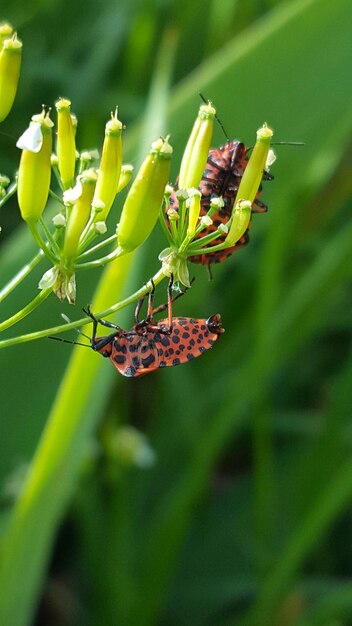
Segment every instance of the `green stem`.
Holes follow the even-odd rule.
[[[52,234],[47,226],[44,221],[42,217],[41,217],[39,221],[47,238],[49,243],[50,243],[51,247],[55,252],[58,257],[60,257],[61,251],[56,241],[55,240],[55,235],[57,231],[55,231],[54,235]]]
[[[70,330],[82,327],[90,321],[85,317],[63,325],[60,325],[43,330],[0,341],[0,349],[43,338],[53,335],[56,335]],[[99,319],[104,318],[118,311],[135,302],[149,293],[152,287],[152,282],[156,286],[166,277],[160,269],[144,286],[116,304],[106,309],[94,314]],[[46,290],[50,293],[51,290]]]
[[[21,268],[17,273],[0,291],[0,302],[4,300],[26,277],[38,264],[45,254],[41,249],[28,263]]]
[[[97,244],[93,247],[87,250],[81,254],[76,258],[80,259],[83,258],[96,252],[112,242],[116,241],[116,234],[114,234],[98,244]]]
[[[38,245],[43,251],[46,256],[51,260],[54,265],[58,263],[58,259],[53,253],[46,243],[42,238],[38,230],[37,225],[36,223],[28,223],[28,225],[35,240]]]
[[[165,222],[165,217],[164,212],[162,207],[161,207],[159,215],[159,221],[164,234],[170,246],[175,245],[175,243],[167,226]]]
[[[221,237],[226,237],[226,234],[220,229],[216,229],[216,230],[203,237],[199,239],[194,240],[189,246],[189,250],[192,250],[192,248],[196,248],[198,244],[204,245],[202,246],[207,245],[217,238],[223,236]],[[232,221],[232,217],[228,222],[228,227],[230,227]],[[196,230],[196,235],[198,234]],[[221,245],[223,244],[218,244]]]
[[[211,253],[231,247],[225,242],[222,243],[214,246],[212,246],[196,249],[189,249],[187,250],[187,254],[188,256],[192,256]]]
[[[17,181],[14,181],[8,188],[6,194],[0,201],[0,207],[2,207],[16,191],[17,189]]]
[[[50,188],[49,193],[52,198],[53,198],[63,206],[65,206],[64,202],[63,201],[62,197],[61,197],[53,191]]]
[[[43,290],[28,304],[22,309],[12,316],[0,324],[0,332],[12,326],[23,319],[39,306],[52,292],[52,289],[48,288],[50,289]]]
[[[88,262],[82,263],[78,263],[74,264],[74,270],[85,269],[89,269],[103,266],[121,257],[127,253],[122,249],[122,248],[118,247],[107,255],[96,260]]]

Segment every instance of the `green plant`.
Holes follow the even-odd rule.
[[[94,467],[77,496],[75,516],[81,532],[81,554],[94,595],[91,623],[217,623],[274,623],[281,614],[281,623],[328,619],[350,620],[351,600],[349,585],[340,583],[343,560],[324,538],[332,533],[336,548],[340,534],[334,528],[343,512],[348,516],[350,485],[348,418],[350,403],[350,357],[339,341],[348,337],[348,326],[351,229],[347,209],[351,178],[348,167],[348,148],[350,83],[346,80],[351,10],[348,1],[335,4],[313,1],[281,3],[277,10],[239,35],[173,92],[167,125],[175,147],[184,144],[196,91],[200,89],[215,101],[223,119],[250,140],[252,127],[266,118],[273,123],[277,139],[304,139],[305,149],[281,149],[271,190],[266,235],[259,247],[255,245],[263,231],[255,230],[250,248],[216,270],[214,289],[223,306],[227,332],[220,359],[187,371],[187,377],[175,370],[172,383],[161,374],[146,387],[140,386],[147,427],[160,461],[153,469],[110,482],[106,501],[106,486]],[[38,590],[54,531],[73,491],[85,449],[102,411],[113,374],[99,375],[100,361],[76,352],[64,385],[67,404],[56,404],[54,423],[69,412],[68,442],[80,414],[85,413],[85,424],[71,443],[55,498],[50,490],[42,494],[52,506],[45,523],[39,514],[33,525],[36,546],[23,555],[23,583],[13,579],[13,588],[25,589],[16,612],[25,616]],[[32,448],[42,423],[18,421],[24,406],[4,398],[4,416],[12,411],[7,440],[28,451]],[[38,377],[60,353],[33,342],[29,353],[31,364],[36,359]],[[106,430],[124,418],[125,387],[120,385],[111,403]],[[246,473],[243,478],[239,472],[217,467],[217,460],[228,447]],[[118,271],[109,266],[102,285],[119,285],[131,261],[125,256]],[[6,359],[4,371],[22,389],[27,389],[23,355],[15,373]],[[47,386],[45,398],[33,397],[33,414],[50,403],[58,378]],[[131,136],[126,152],[130,160],[141,134],[141,126]],[[197,292],[206,304],[211,295],[200,277]],[[234,272],[237,281],[234,294],[225,295]],[[133,269],[136,284],[143,282],[140,264]],[[347,522],[340,552],[350,545]],[[225,478],[230,482],[230,489],[213,488]],[[197,393],[205,376],[209,393]],[[11,444],[2,461],[8,472]],[[80,385],[73,384],[72,371],[80,372]],[[252,456],[248,452],[248,429],[252,434]],[[10,266],[9,243],[3,254]],[[14,238],[11,244],[18,254],[21,247]],[[30,431],[30,444],[20,440]],[[110,307],[110,299],[95,308]],[[148,261],[148,243],[143,262]],[[115,289],[114,300],[122,298]]]

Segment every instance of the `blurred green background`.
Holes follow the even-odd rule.
[[[14,144],[42,103],[53,105],[58,96],[69,97],[79,121],[78,144],[81,149],[99,147],[108,113],[118,104],[121,119],[125,122],[125,158],[136,166],[155,129],[170,132],[175,152],[173,178],[199,104],[199,90],[212,100],[229,135],[253,146],[256,129],[265,121],[274,128],[276,141],[305,141],[304,147],[278,146],[273,181],[265,184],[262,198],[270,207],[268,214],[253,216],[251,244],[214,269],[211,283],[204,267],[189,266],[196,279],[191,291],[175,304],[175,314],[205,317],[220,311],[226,331],[213,350],[197,361],[137,380],[123,379],[103,360],[91,409],[97,429],[82,446],[81,471],[68,507],[57,525],[33,619],[28,614],[28,623],[37,626],[191,626],[240,625],[263,626],[350,626],[352,622],[352,468],[351,246],[352,236],[351,205],[351,42],[352,4],[347,0],[199,0],[39,1],[2,0],[3,17],[12,22],[25,45],[19,91],[12,112],[1,128],[1,173],[14,174],[19,156]],[[35,450],[72,351],[71,346],[42,340],[0,351],[2,389],[0,423],[1,529],[5,530],[24,475]],[[4,284],[36,250],[20,219],[15,200],[2,208],[1,278]],[[92,297],[100,272],[80,275],[77,308],[62,304],[53,296],[28,319],[6,333],[6,337],[56,325],[63,311],[75,320]],[[146,434],[157,459],[152,467],[143,469],[126,462],[110,446],[121,426],[129,424]],[[143,284],[158,268],[157,254],[165,245],[159,228],[138,253],[125,290],[128,294]],[[3,320],[34,296],[44,264],[1,306]],[[169,82],[165,128],[154,118]],[[120,324],[132,325],[133,307],[117,317]],[[224,143],[222,130],[215,128],[214,147]],[[111,219],[112,229],[122,205],[120,200]],[[157,302],[165,301],[164,287],[158,287]]]

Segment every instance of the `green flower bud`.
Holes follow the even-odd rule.
[[[121,191],[127,186],[131,179],[134,167],[130,164],[123,164],[121,170],[121,172],[117,190],[117,194]]]
[[[97,179],[97,175],[94,169],[90,169],[83,172],[78,178],[78,182],[73,191],[73,195],[76,199],[73,205],[67,222],[63,250],[64,262],[68,268],[74,261],[77,255],[80,237],[87,223],[91,213],[93,196]],[[65,202],[69,197],[68,191],[65,195]]]
[[[151,233],[156,223],[163,198],[166,184],[169,178],[172,149],[167,139],[160,139],[152,144],[151,150],[145,159],[129,191],[124,204],[118,229],[118,246],[125,252],[129,252],[140,246]]]
[[[215,108],[209,103],[200,107],[196,121],[194,125],[183,155],[180,169],[178,185],[180,189],[197,188],[203,175],[207,160],[213,132],[214,121],[216,113]]]
[[[52,128],[53,123],[49,116],[49,112],[43,111],[41,114],[33,116],[29,127],[19,139],[16,145],[23,150],[20,161],[18,176],[18,187],[17,192],[19,205],[22,217],[27,222],[36,222],[41,216],[46,204],[49,192],[51,175]]]
[[[247,200],[240,200],[236,203],[232,213],[233,218],[230,229],[226,237],[225,242],[229,247],[234,245],[244,234],[248,227],[251,216],[251,207],[252,203]]]
[[[70,109],[71,103],[69,99],[60,98],[55,104],[57,111],[58,119],[57,142],[58,167],[63,186],[65,190],[72,187],[75,173],[76,154],[75,135],[75,130],[72,122],[72,118]]]
[[[123,126],[117,117],[117,111],[115,111],[105,128],[105,136],[95,192],[93,203],[98,200],[104,202],[104,208],[99,214],[97,220],[102,221],[106,219],[115,198],[118,189],[122,164],[122,132]]]
[[[259,188],[263,175],[270,147],[270,141],[273,135],[273,131],[265,124],[257,131],[257,140],[250,157],[242,178],[237,194],[237,198],[247,200],[253,203]]]
[[[201,193],[196,189],[188,189],[189,197],[189,207],[188,220],[187,237],[191,238],[194,236],[199,216],[200,212],[201,204]]]
[[[12,37],[4,40],[2,49],[0,53],[0,122],[6,118],[12,107],[15,97],[17,89],[20,71],[22,51],[22,42],[17,37],[16,32]]]

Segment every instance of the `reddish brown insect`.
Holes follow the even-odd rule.
[[[174,366],[187,362],[199,356],[211,348],[223,331],[220,314],[216,314],[207,319],[198,319],[183,317],[172,317],[172,303],[173,299],[171,293],[172,283],[171,279],[168,289],[168,303],[153,310],[154,287],[149,295],[147,317],[141,321],[137,321],[143,300],[139,301],[135,315],[135,323],[131,330],[127,331],[116,325],[105,320],[97,320],[88,307],[85,312],[93,321],[93,330],[91,340],[91,347],[105,357],[109,358],[118,371],[124,376],[136,378],[152,372],[160,368]],[[96,337],[98,323],[115,330],[112,334],[104,337]],[[169,318],[154,322],[154,315],[167,307]]]
[[[219,148],[210,150],[205,171],[199,186],[202,195],[200,216],[206,215],[210,207],[211,197],[222,196],[225,205],[212,216],[213,223],[202,231],[199,238],[214,232],[222,224],[226,224],[231,216],[240,182],[248,162],[247,149],[243,143],[238,141],[227,141],[225,145]],[[189,257],[189,260],[195,263],[207,265],[220,262],[224,260],[249,241],[249,224],[248,228],[242,237],[233,247],[212,253]],[[261,192],[261,187],[253,204],[252,213],[262,213],[267,211],[267,206],[258,199]],[[170,207],[178,209],[178,202],[175,192],[170,196]],[[216,245],[223,241],[225,235],[214,240],[209,246]],[[267,172],[263,172],[263,179],[268,180],[273,179]]]

